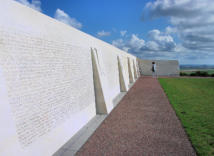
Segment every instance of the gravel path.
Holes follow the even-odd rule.
[[[114,110],[110,114],[101,125],[89,139],[83,147],[78,151],[77,156],[101,156],[105,155],[114,156],[127,155],[134,156],[132,155],[153,156],[194,156],[196,155],[177,117],[159,83],[157,79],[149,77],[140,77],[134,85]]]

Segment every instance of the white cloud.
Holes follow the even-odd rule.
[[[173,27],[167,26],[165,29],[166,34],[172,34],[177,32],[177,29]]]
[[[148,41],[146,45],[147,49],[149,49],[151,51],[158,51],[159,49],[159,45],[154,41]]]
[[[125,46],[124,41],[123,39],[117,39],[112,41],[112,45],[116,46],[114,47],[119,47],[120,48],[124,46]]]
[[[142,38],[141,38],[136,34],[132,34],[127,40],[121,39],[113,40],[111,44],[123,50],[127,51],[140,57],[148,58],[152,58],[156,57],[160,58],[161,57],[168,57],[173,55],[171,54],[177,52],[176,49],[176,44],[175,44],[173,39],[172,36],[169,35],[159,31],[160,30],[154,29],[148,33],[149,39],[150,40],[146,41]]]
[[[82,24],[74,18],[71,17],[66,13],[62,10],[58,8],[55,13],[54,18],[61,22],[65,23],[65,24],[69,25],[78,29],[81,29],[82,28]]]
[[[148,34],[150,39],[156,42],[159,46],[159,50],[166,51],[170,51],[174,49],[176,45],[172,37],[173,36],[167,35],[165,34],[160,32],[159,30],[155,29],[151,31]]]
[[[160,17],[164,17],[170,21],[171,26],[166,27],[164,33],[159,33],[156,31],[150,34],[155,35],[149,39],[156,42],[154,43],[158,43],[158,47],[153,43],[149,43],[150,41],[146,43],[147,48],[152,47],[153,50],[160,49],[160,44],[163,48],[165,47],[165,51],[171,47],[173,48],[170,50],[174,52],[172,53],[168,52],[162,53],[163,56],[173,57],[182,60],[189,60],[192,64],[192,62],[197,63],[197,61],[207,63],[213,64],[213,61],[209,61],[214,59],[214,4],[213,0],[155,0],[148,3],[144,9],[143,16],[143,20],[151,19],[155,19]],[[179,41],[178,44],[173,43],[173,39],[166,35],[173,35]],[[153,56],[161,57],[161,54],[158,50]],[[142,56],[149,56],[149,53],[143,52]],[[159,42],[167,43],[167,46],[165,46]],[[161,37],[163,35],[166,37]]]
[[[156,1],[147,3],[144,14],[147,13],[149,18],[169,17],[171,24],[174,26],[166,28],[166,32],[169,34],[175,32],[182,42],[184,47],[191,50],[199,50],[202,52],[208,52],[206,51],[214,52],[214,2],[211,0],[154,0]]]
[[[191,63],[197,63],[193,60],[199,61],[202,59],[207,59],[214,58],[214,56],[212,53],[206,52],[201,53],[198,49],[194,50],[186,48],[186,47],[181,44],[176,44],[173,39],[173,37],[164,32],[160,32],[159,30],[155,29],[148,32],[148,41],[146,41],[142,38],[135,34],[133,34],[126,39],[127,40],[120,38],[112,41],[112,45],[137,56],[144,59],[177,59],[181,61],[183,63],[187,63],[184,61],[187,61]],[[209,61],[210,62],[205,62],[208,63],[213,64],[213,63]]]
[[[127,31],[126,30],[122,30],[121,32],[120,30],[120,34],[122,37],[126,35]]]
[[[129,49],[128,44],[127,46],[123,39],[117,39],[112,41],[112,45],[121,49],[128,52],[128,51],[130,48]]]
[[[103,30],[98,32],[97,31],[97,36],[100,37],[110,36],[111,34],[111,32],[108,32]]]
[[[131,38],[128,43],[130,47],[131,48],[135,50],[135,51],[139,51],[141,48],[145,46],[145,41],[144,40],[139,38],[136,34],[132,34]]]
[[[42,12],[41,5],[41,1],[39,0],[32,0],[31,4],[28,0],[15,0],[18,2],[31,8],[40,12]]]

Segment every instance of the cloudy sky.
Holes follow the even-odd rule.
[[[178,59],[181,64],[214,64],[214,0],[59,0],[15,0],[21,3],[80,30],[107,42],[117,47],[144,59]]]

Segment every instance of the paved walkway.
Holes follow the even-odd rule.
[[[127,94],[118,105],[110,114],[76,155],[83,156],[100,156],[107,155],[111,156],[128,155],[135,156],[133,155],[154,156],[194,156],[196,155],[177,117],[161,87],[157,79],[146,77],[140,77]]]

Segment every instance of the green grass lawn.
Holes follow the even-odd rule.
[[[214,78],[203,78],[199,79],[195,78],[159,78],[159,81],[168,97],[170,102],[175,110],[177,115],[181,121],[183,126],[185,129],[193,145],[196,150],[198,155],[203,156],[214,156]]]

